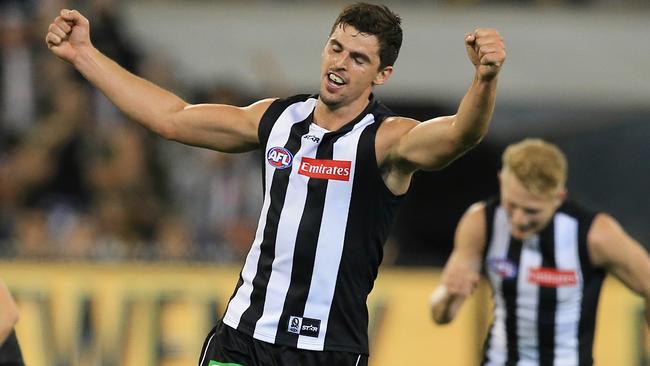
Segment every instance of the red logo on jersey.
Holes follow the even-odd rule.
[[[577,284],[577,276],[575,270],[560,270],[552,268],[545,268],[541,267],[539,268],[530,268],[528,274],[528,282],[531,283],[537,284],[542,287],[551,287],[555,288],[565,286],[573,286]]]
[[[299,174],[318,179],[327,179],[345,181],[349,181],[349,179],[351,168],[351,161],[335,160],[312,159],[312,158],[303,157],[300,164]]]

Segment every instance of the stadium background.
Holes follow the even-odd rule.
[[[28,365],[128,365],[133,364],[192,365],[202,340],[231,294],[243,255],[249,246],[260,203],[258,157],[254,154],[229,156],[164,141],[126,120],[68,66],[51,56],[42,41],[48,24],[61,7],[76,7],[88,16],[95,45],[132,71],[176,92],[191,102],[224,102],[244,105],[263,97],[315,92],[321,47],[343,2],[335,1],[19,1],[2,0],[0,6],[0,277],[8,283],[20,306],[21,318],[17,330]],[[436,283],[437,271],[449,255],[454,226],[468,204],[497,192],[496,174],[503,146],[527,136],[540,136],[556,143],[569,155],[569,196],[617,217],[631,235],[648,247],[650,207],[647,191],[650,186],[650,48],[646,37],[650,29],[650,5],[647,1],[582,0],[512,1],[387,1],[403,17],[404,44],[392,79],[376,92],[395,112],[417,118],[452,113],[470,82],[472,71],[463,47],[462,35],[480,25],[500,29],[508,49],[508,59],[501,76],[497,106],[489,134],[480,146],[441,172],[418,173],[395,225],[377,287],[371,299],[372,364],[473,365],[484,334],[489,293],[484,290],[464,310],[459,322],[449,327],[435,327],[429,320],[425,302]],[[601,301],[596,348],[597,365],[644,365],[650,355],[650,339],[643,325],[640,300],[610,278]]]

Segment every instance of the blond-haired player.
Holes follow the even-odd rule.
[[[590,211],[566,199],[567,161],[558,147],[540,139],[527,139],[506,148],[502,158],[503,167],[499,174],[500,198],[477,203],[470,207],[459,222],[455,236],[454,250],[443,272],[441,283],[431,296],[431,308],[434,321],[440,324],[451,323],[465,299],[472,295],[483,269],[491,284],[494,302],[494,318],[485,345],[482,365],[593,365],[592,351],[597,305],[602,282],[607,272],[614,274],[628,287],[646,299],[646,322],[650,323],[650,258],[644,249],[624,231],[615,219],[609,215]]]

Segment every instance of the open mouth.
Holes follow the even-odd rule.
[[[330,72],[329,74],[328,72],[328,80],[336,85],[341,86],[346,84],[345,80],[341,77],[340,76]]]

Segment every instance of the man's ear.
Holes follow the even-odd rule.
[[[393,71],[393,66],[387,66],[382,69],[382,70],[378,72],[373,81],[373,85],[381,85],[385,83],[389,78]]]
[[[560,206],[565,200],[567,196],[567,189],[564,187],[560,189],[556,197],[559,203],[558,206]]]

